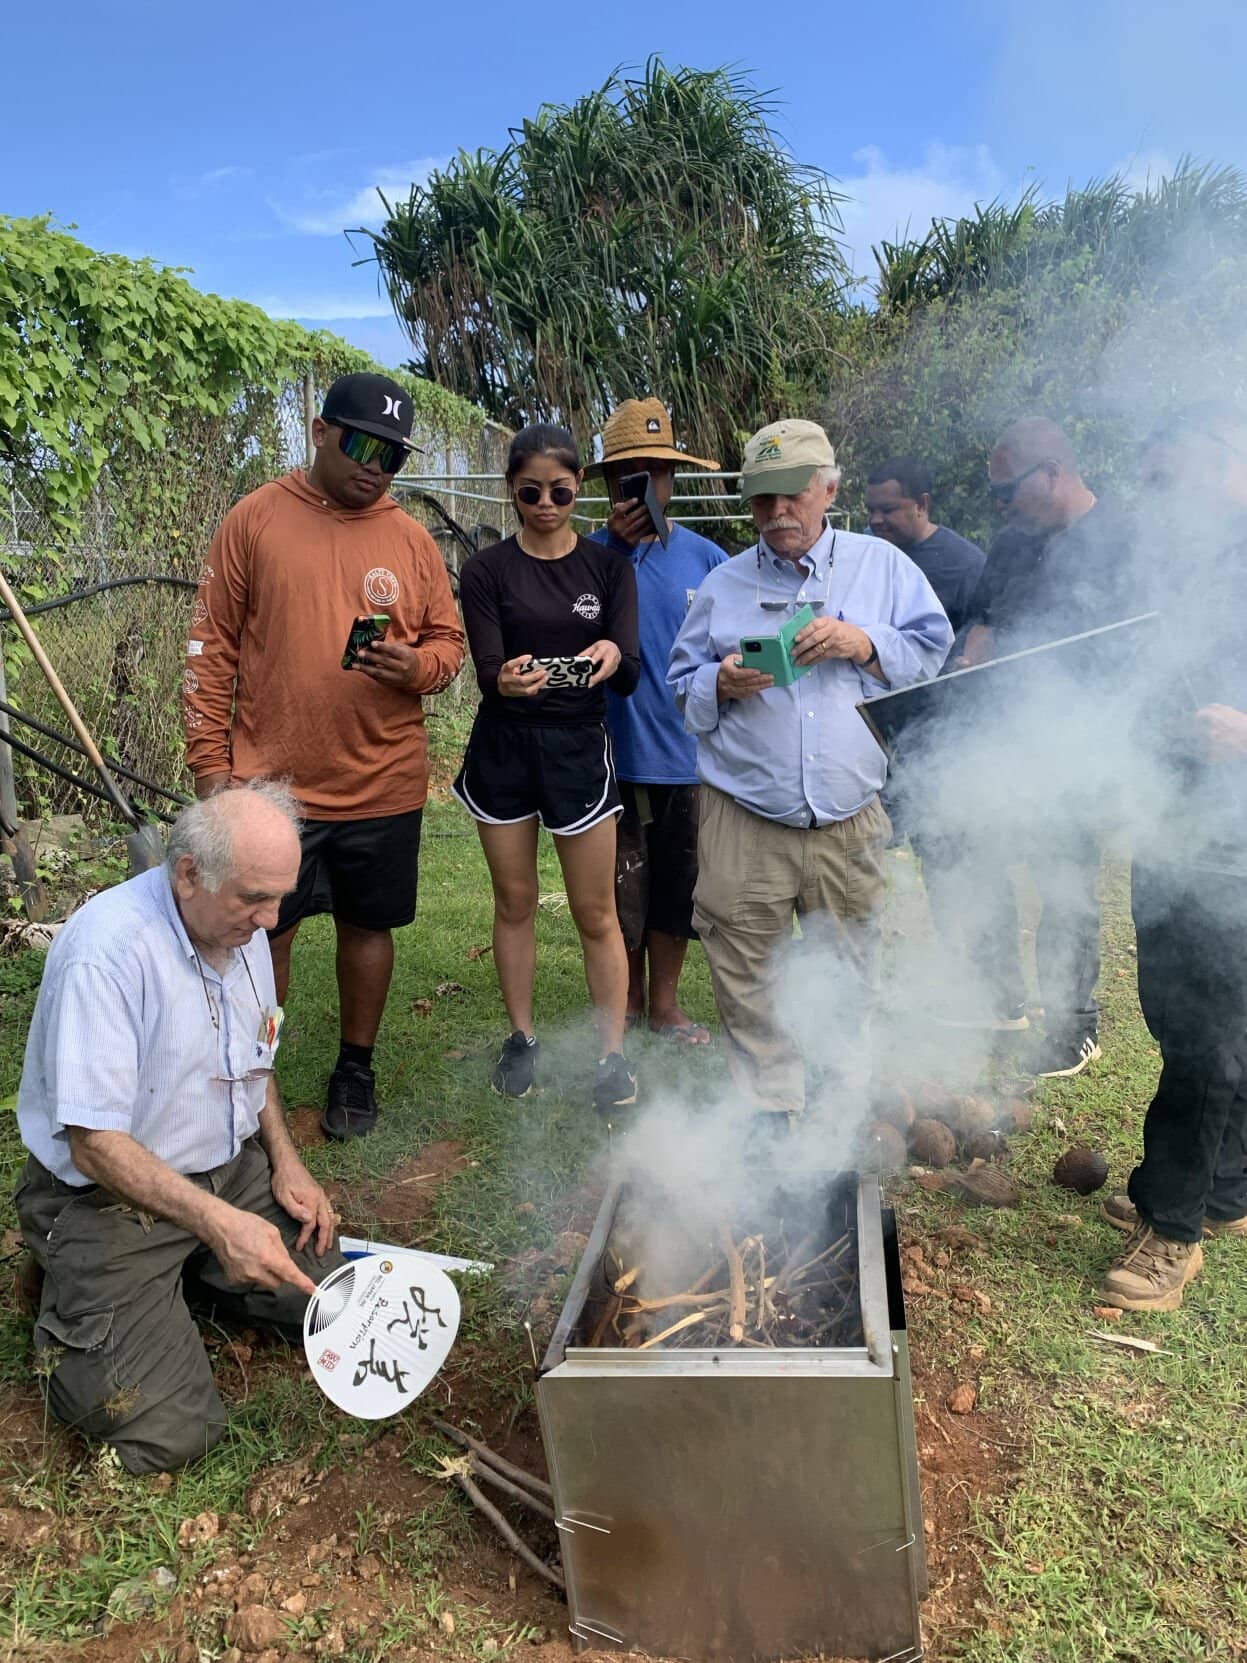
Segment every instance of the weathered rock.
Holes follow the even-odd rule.
[[[959,1415],[970,1414],[977,1405],[977,1388],[971,1383],[963,1383],[954,1387],[947,1400],[947,1407],[951,1413]]]
[[[226,1623],[226,1637],[244,1653],[256,1653],[285,1640],[288,1632],[286,1625],[279,1613],[271,1608],[257,1605],[250,1605],[240,1608]]]
[[[219,1533],[219,1516],[214,1512],[206,1511],[198,1515],[183,1520],[178,1531],[178,1546],[184,1549],[192,1548],[202,1543],[215,1539]]]

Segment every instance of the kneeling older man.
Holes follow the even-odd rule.
[[[936,676],[953,641],[953,630],[925,576],[896,546],[868,536],[832,529],[827,519],[841,477],[826,433],[811,421],[783,420],[761,429],[745,446],[740,488],[760,535],[757,544],[709,573],[693,599],[671,654],[668,679],[696,745],[703,790],[694,917],[706,954],[736,1076],[756,1110],[796,1117],[806,1105],[805,1049],[817,1070],[848,1088],[862,1088],[869,1072],[868,1021],[877,977],[888,819],[879,799],[887,762],[855,707],[862,698]],[[774,634],[808,602],[816,616],[795,637],[795,664],[807,672],[787,686],[742,663],[741,640]],[[820,953],[815,974],[790,987],[778,1011],[784,945],[791,939],[795,913],[807,943]]]
[[[223,1311],[297,1336],[314,1283],[343,1262],[335,1243],[332,1207],[294,1150],[272,1071],[281,1020],[265,932],[297,878],[301,855],[293,801],[279,786],[257,782],[185,808],[171,830],[167,863],[90,899],[52,943],[29,1035],[18,1099],[18,1122],[29,1156],[15,1198],[21,1230],[45,1277],[34,1340],[50,1408],[60,1420],[110,1444],[131,1473],[167,1470],[205,1453],[225,1432],[226,1416],[183,1286]]]

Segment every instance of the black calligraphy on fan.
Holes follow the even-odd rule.
[[[441,1307],[428,1307],[425,1291],[412,1285],[409,1289],[410,1301],[415,1305],[415,1315],[409,1309],[409,1301],[404,1300],[402,1304],[402,1315],[394,1318],[387,1325],[387,1332],[392,1332],[397,1327],[404,1328],[422,1351],[427,1349],[427,1336],[431,1319],[436,1319],[438,1326],[443,1329],[448,1326],[441,1314]]]

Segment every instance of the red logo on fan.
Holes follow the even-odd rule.
[[[317,1359],[318,1365],[329,1371],[335,1369],[341,1360],[340,1355],[331,1349],[326,1349]]]

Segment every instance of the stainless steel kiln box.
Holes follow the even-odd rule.
[[[921,1653],[918,1601],[926,1592],[926,1569],[908,1351],[893,1214],[882,1209],[877,1177],[855,1176],[863,1345],[836,1349],[591,1349],[573,1343],[622,1197],[618,1184],[605,1199],[542,1367],[537,1398],[567,1585],[571,1632],[580,1646],[724,1663],[824,1655],[915,1663]]]

